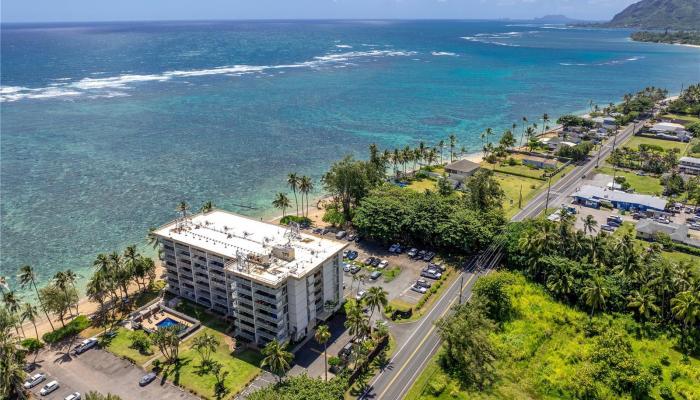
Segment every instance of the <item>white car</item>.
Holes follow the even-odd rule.
[[[413,291],[423,294],[427,292],[427,288],[417,285],[419,284],[415,284],[409,288]]]
[[[387,267],[388,266],[388,262],[387,260],[383,260],[378,264],[377,268],[383,269]]]
[[[42,373],[38,373],[34,375],[33,375],[26,379],[23,385],[24,389],[29,389],[34,387],[45,380],[46,379],[46,375]]]
[[[59,385],[58,381],[54,380],[45,385],[40,391],[41,396],[45,396],[49,394],[58,389],[60,385]]]
[[[74,354],[81,354],[84,352],[97,345],[98,341],[97,338],[93,337],[92,338],[86,339],[81,342],[74,350]]]
[[[64,400],[79,400],[81,399],[81,395],[79,392],[75,392],[65,397]]]
[[[359,291],[356,296],[356,300],[359,301],[361,301],[364,297],[366,294],[367,293],[363,290],[364,291]]]
[[[344,272],[350,272],[350,268],[351,268],[349,264],[347,263],[343,263],[343,268]]]

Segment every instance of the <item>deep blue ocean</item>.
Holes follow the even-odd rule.
[[[489,126],[500,132],[525,116],[535,122],[545,111],[551,116],[588,109],[589,99],[602,105],[649,85],[662,86],[675,94],[681,86],[700,81],[700,49],[628,41],[628,31],[582,29],[501,22],[440,21],[260,21],[254,22],[104,23],[87,24],[1,25],[0,192],[1,232],[0,275],[14,276],[19,265],[33,264],[44,282],[60,269],[71,268],[86,276],[96,253],[118,250],[131,243],[143,244],[148,228],[162,224],[175,216],[175,204],[184,199],[196,208],[208,199],[227,209],[261,217],[272,216],[270,202],[277,191],[285,191],[285,175],[292,170],[318,179],[331,162],[349,153],[363,158],[370,142],[385,148],[416,144],[421,140],[433,145],[453,132],[468,149],[478,151],[479,133]]]

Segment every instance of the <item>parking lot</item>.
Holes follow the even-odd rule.
[[[71,356],[66,353],[68,346],[58,348],[42,350],[37,357],[37,368],[28,375],[39,373],[46,373],[46,380],[30,390],[35,398],[50,399],[63,399],[70,394],[77,391],[83,395],[90,391],[96,391],[104,394],[111,393],[119,396],[125,400],[132,399],[136,400],[145,399],[197,399],[197,397],[167,382],[163,382],[158,378],[150,384],[144,387],[140,387],[138,382],[145,373],[142,369],[106,351],[96,348],[91,349],[77,356]],[[39,392],[43,386],[53,380],[58,380],[60,387],[47,396],[40,396]]]

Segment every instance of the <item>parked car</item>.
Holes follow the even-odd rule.
[[[654,220],[662,224],[670,224],[671,221],[668,218],[664,217],[658,217],[654,218]]]
[[[347,235],[346,238],[347,241],[354,241],[357,236],[356,234],[352,233],[351,233]]]
[[[700,223],[690,223],[689,225],[689,229],[696,230],[700,230]]]
[[[415,284],[409,288],[411,289],[411,290],[422,294],[426,293],[428,289],[425,287]]]
[[[340,231],[338,232],[337,232],[335,237],[339,240],[344,238],[346,234],[346,231]]]
[[[40,395],[45,396],[51,393],[56,390],[60,387],[58,381],[54,380],[45,385],[40,391]]]
[[[139,385],[143,387],[147,385],[156,379],[157,375],[155,372],[150,372],[142,377],[139,381]]]
[[[427,279],[420,278],[416,281],[416,285],[422,287],[426,288],[426,289],[431,287],[431,283],[426,280]]]
[[[374,268],[378,267],[381,261],[382,260],[378,258],[374,258],[371,264],[371,266],[376,267]]]
[[[371,279],[369,280],[375,280],[379,278],[382,274],[382,272],[380,271],[375,271],[371,273],[369,278]]]
[[[411,248],[407,253],[408,256],[412,258],[416,256],[418,253],[418,249],[414,248]]]
[[[381,260],[381,261],[378,266],[378,268],[383,269],[385,269],[388,265],[388,261],[386,260]]]
[[[65,397],[64,400],[79,400],[81,399],[81,395],[79,392],[75,392]]]
[[[397,243],[397,244],[393,245],[395,246],[395,250],[394,253],[399,254],[401,254],[404,250],[404,249],[401,245]]]
[[[338,357],[344,360],[346,360],[351,356],[353,344],[352,341],[344,345],[338,353]]]
[[[355,298],[356,298],[357,301],[360,301],[365,297],[366,293],[364,290],[362,290],[358,292]]]
[[[612,226],[607,224],[604,224],[600,226],[603,231],[613,232],[615,231],[615,227]]]
[[[435,280],[440,279],[441,275],[441,273],[436,270],[432,269],[424,269],[421,273],[420,275],[427,278],[433,279]]]
[[[369,266],[373,263],[375,258],[373,257],[367,257],[363,262],[364,265]]]
[[[393,244],[389,247],[388,252],[393,253],[397,253],[397,248],[400,246],[397,244]]]
[[[355,260],[358,256],[358,252],[353,250],[349,250],[348,253],[347,258],[350,260]]]
[[[423,259],[425,261],[430,261],[434,258],[436,254],[434,252],[430,251],[429,251],[424,254]]]
[[[440,272],[444,272],[446,271],[446,267],[441,264],[431,263],[429,263],[426,268],[431,269],[435,269],[439,271]]]
[[[423,259],[426,253],[426,251],[424,250],[420,250],[415,257],[417,259]]]
[[[356,265],[352,265],[350,268],[350,272],[351,274],[355,274],[361,270],[361,268],[360,267]]]
[[[350,272],[351,268],[350,264],[344,263],[343,264],[343,271],[346,272]]]
[[[97,338],[93,337],[92,338],[86,339],[82,341],[79,345],[74,348],[73,353],[74,354],[76,355],[81,354],[88,350],[97,345],[98,341],[97,342]]]
[[[607,223],[612,225],[613,224],[621,225],[623,221],[622,221],[621,217],[617,216],[608,216],[607,219]]]
[[[641,219],[645,217],[644,214],[637,212],[636,212],[632,214],[632,218],[635,220],[637,220]]]
[[[40,383],[46,380],[46,375],[43,373],[37,373],[27,378],[22,386],[26,389],[30,389],[34,387]]]

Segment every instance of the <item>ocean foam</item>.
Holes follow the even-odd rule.
[[[340,48],[352,48],[352,46],[351,45],[339,44],[340,45],[335,45],[335,47]]]
[[[370,50],[366,51],[354,51],[339,53],[331,53],[315,57],[310,60],[292,64],[268,65],[242,65],[224,66],[205,69],[179,70],[167,71],[160,74],[137,74],[127,73],[117,76],[100,78],[90,77],[83,78],[77,81],[62,80],[43,88],[30,88],[18,86],[0,86],[0,102],[9,102],[26,99],[42,99],[80,96],[84,94],[109,98],[127,95],[122,91],[117,91],[113,89],[130,89],[132,84],[152,82],[165,82],[173,79],[219,75],[235,77],[250,74],[261,74],[269,70],[280,70],[300,68],[320,68],[324,66],[344,67],[358,65],[350,61],[358,59],[367,59],[376,61],[378,58],[411,56],[417,53],[412,51],[384,50]]]
[[[451,52],[444,52],[434,51],[430,53],[434,56],[452,56],[456,57],[459,56],[455,53]]]

